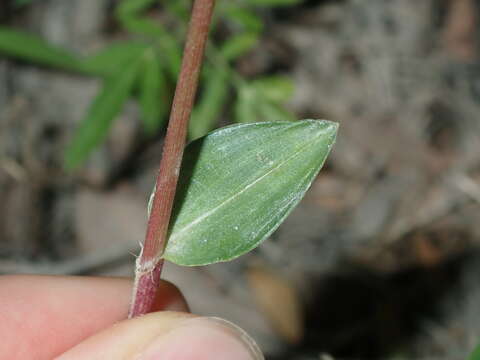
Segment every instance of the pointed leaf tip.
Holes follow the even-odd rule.
[[[217,130],[204,137],[193,142],[187,147],[182,167],[168,242],[164,255],[166,259],[180,265],[196,266],[231,260],[255,248],[275,230],[303,197],[322,166],[335,140],[338,124],[329,121],[304,120],[295,122],[267,122],[235,125]]]

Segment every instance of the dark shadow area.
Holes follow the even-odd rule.
[[[478,253],[463,254],[436,267],[426,268],[417,267],[387,275],[376,273],[366,268],[350,266],[348,271],[344,271],[322,278],[316,285],[314,300],[308,307],[306,318],[306,336],[303,343],[278,357],[268,357],[269,360],[286,360],[302,354],[318,357],[319,351],[330,354],[336,359],[384,359],[401,350],[419,335],[423,325],[428,320],[441,320],[441,307],[447,295],[455,294],[465,265],[474,258],[480,256]]]
[[[175,204],[171,214],[170,224],[174,224],[182,207],[183,207],[188,190],[191,183],[192,176],[196,169],[199,157],[201,153],[204,144],[205,136],[191,142],[188,146],[188,151],[185,151],[180,172],[174,203]]]

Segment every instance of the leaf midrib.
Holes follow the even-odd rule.
[[[293,154],[284,160],[261,176],[259,177],[239,191],[234,193],[234,194],[223,201],[218,205],[212,209],[204,213],[196,219],[192,221],[181,229],[172,235],[168,241],[173,241],[179,237],[184,233],[216,212],[221,208],[227,204],[234,200],[243,193],[272,173],[283,166],[301,153],[305,149],[315,142],[319,137],[323,135],[323,132],[321,132]],[[167,245],[168,248],[168,242]]]

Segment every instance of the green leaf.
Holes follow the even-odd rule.
[[[259,38],[257,34],[253,33],[243,33],[234,36],[228,39],[221,49],[221,53],[225,59],[225,60],[230,61],[235,59],[243,55],[253,48],[257,43]]]
[[[190,12],[191,2],[188,0],[176,0],[172,1],[166,1],[164,5],[168,10],[180,19],[184,21],[188,21]]]
[[[160,24],[158,24],[148,19],[139,18],[135,17],[129,17],[122,19],[122,25],[128,30],[133,33],[134,33],[146,36],[150,36],[155,38],[163,35],[165,31]]]
[[[255,248],[277,228],[304,195],[322,166],[335,140],[338,124],[327,121],[305,120],[296,122],[269,122],[235,125],[218,130],[192,143],[186,148],[168,241],[164,255],[165,259],[181,265],[196,266],[231,260]]]
[[[105,139],[111,124],[113,120],[122,109],[123,105],[127,100],[134,85],[139,63],[135,62],[125,69],[114,78],[107,80],[103,88],[92,104],[86,116],[75,133],[74,138],[71,143],[66,152],[64,161],[66,169],[73,169],[83,162],[94,148]]]
[[[143,67],[141,76],[140,93],[140,104],[142,112],[142,119],[148,134],[154,134],[163,123],[166,109],[166,96],[167,98],[165,83],[166,82],[159,59],[156,55],[155,51],[152,48],[145,56],[143,63]]]
[[[480,345],[478,345],[473,351],[470,355],[467,360],[480,360]]]
[[[292,81],[288,77],[282,76],[269,76],[254,81],[254,85],[262,94],[265,97],[269,100],[275,102],[284,102],[289,100],[292,96],[294,91],[294,87]]]
[[[182,59],[182,51],[176,39],[167,32],[159,34],[157,43],[159,47],[164,55],[166,63],[168,67],[167,69],[172,77],[177,78],[180,70]]]
[[[266,100],[259,103],[258,107],[258,111],[260,118],[265,119],[265,121],[294,121],[296,120],[293,114],[291,113],[282,106],[277,103],[270,101]]]
[[[253,83],[244,85],[238,89],[238,95],[235,107],[235,118],[237,122],[241,123],[256,122],[261,120],[266,121],[294,121],[295,117],[287,110],[277,100],[286,98],[286,91],[281,89],[276,90],[273,88],[262,88],[257,81]]]
[[[118,18],[126,17],[135,15],[140,12],[147,9],[159,0],[122,0],[115,10],[115,13]]]
[[[32,0],[15,0],[14,2],[14,6],[19,7],[25,6],[30,4],[34,1]]]
[[[247,0],[247,3],[251,5],[258,6],[266,7],[283,6],[289,6],[299,4],[303,2],[303,0]]]
[[[160,24],[142,16],[142,12],[146,10],[159,0],[123,0],[116,9],[115,14],[119,22],[129,31],[143,35],[156,37],[160,34],[165,33],[165,29]]]
[[[255,122],[257,121],[256,102],[256,92],[254,88],[248,85],[243,85],[238,90],[237,100],[235,106],[235,118],[236,122],[242,123]]]
[[[257,15],[251,11],[246,9],[234,6],[230,6],[225,9],[225,13],[230,20],[240,25],[246,30],[250,32],[259,33],[263,30],[263,22],[261,18]]]
[[[131,41],[132,42],[120,42],[114,43],[102,49],[93,55],[86,58],[83,62],[85,68],[90,72],[106,76],[116,74],[124,69],[130,63],[143,54],[149,46],[145,44]]]
[[[219,114],[223,107],[226,98],[228,94],[228,77],[227,72],[221,69],[210,72],[206,78],[206,82],[200,102],[194,110],[192,114],[192,118],[190,122],[189,131],[190,138],[195,139],[204,135],[214,128],[215,122],[218,118]]]
[[[142,19],[134,17],[128,17],[122,21],[123,26],[128,30],[134,33],[155,38],[157,44],[164,56],[168,71],[173,77],[177,77],[181,65],[182,57],[181,47],[175,38],[161,25],[148,19]]]
[[[141,12],[147,9],[158,0],[123,0],[121,4],[117,8],[115,14],[120,23],[128,30],[133,33],[154,38],[159,47],[164,54],[167,67],[172,76],[176,77],[178,75],[181,63],[181,48],[179,43],[171,33],[162,25],[157,21],[153,21],[147,18],[141,16]]]
[[[9,56],[43,65],[61,68],[64,69],[84,72],[84,69],[80,60],[65,49],[51,45],[40,38],[34,35],[24,32],[12,30],[4,27],[0,27],[0,53]]]

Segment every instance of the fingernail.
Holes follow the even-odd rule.
[[[138,358],[138,360],[221,360],[227,359],[232,360],[265,360],[258,346],[252,338],[243,330],[234,324],[219,318],[214,318],[200,317],[186,320],[177,327],[169,332],[154,340]]]

